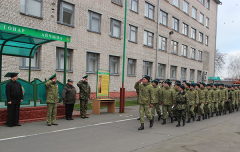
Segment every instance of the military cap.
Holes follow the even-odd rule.
[[[175,83],[175,85],[180,86],[182,84],[180,83]]]
[[[191,85],[189,85],[195,87],[197,85],[195,83],[191,83]]]
[[[181,87],[184,91],[185,87],[184,85],[180,85],[180,89]]]
[[[69,82],[73,82],[73,80],[71,79],[66,80]]]
[[[180,83],[181,85],[181,81],[177,80],[176,79],[175,84]]]
[[[218,87],[218,84],[214,84],[214,86]]]
[[[55,76],[56,78],[56,73],[50,77],[49,80],[52,80]]]
[[[182,81],[186,83],[186,80],[184,80]]]
[[[206,84],[203,82],[199,83],[202,84],[205,88]]]
[[[231,87],[235,87],[233,84]]]
[[[88,75],[86,75],[81,78],[86,78],[84,79],[88,78]]]
[[[147,79],[149,83],[150,79],[150,76],[145,75],[143,78]]]
[[[18,75],[18,73],[13,72],[9,72],[3,77],[11,77],[12,78]]]
[[[160,82],[156,80],[156,79],[151,81],[154,82],[156,84],[158,84]]]
[[[224,87],[224,84],[222,83],[219,85]]]
[[[212,85],[210,84],[205,85],[208,86],[212,87]]]
[[[164,83],[167,83],[169,86],[173,83],[171,81],[167,81]]]
[[[195,85],[198,86],[200,89],[200,84],[198,83]]]
[[[189,88],[191,84],[190,83],[186,83],[186,84]]]
[[[161,82],[160,79],[156,78],[155,80],[159,81],[157,82],[160,83]]]
[[[226,86],[229,88],[231,88],[231,85]]]
[[[166,79],[165,82],[171,81],[170,80],[170,79]]]

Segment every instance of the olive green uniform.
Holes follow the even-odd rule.
[[[239,105],[239,89],[235,89],[235,109],[238,109]]]
[[[159,104],[160,100],[160,87],[159,89],[158,85],[153,85],[153,89],[152,87],[153,93],[152,104],[151,115],[154,116],[155,116],[155,109],[157,113],[159,115],[161,115],[161,112]]]
[[[195,89],[190,89],[188,95],[189,100],[188,109],[188,118],[190,118],[194,116],[195,116],[194,109],[196,104],[197,105],[199,102],[198,91]]]
[[[178,122],[182,120],[180,119],[185,120],[186,118],[186,114],[188,103],[188,94],[185,92],[181,93],[179,92],[176,98],[176,102],[177,118]]]
[[[59,100],[59,91],[58,86],[55,81],[54,83],[52,80],[48,80],[45,84],[46,90],[46,95],[47,111],[47,123],[49,126],[52,122],[52,124],[56,124],[57,107],[57,103]]]
[[[213,91],[211,87],[209,90],[208,88],[206,102],[204,107],[204,111],[206,115],[211,113],[211,106],[213,98]]]
[[[204,105],[206,101],[206,96],[207,98],[206,94],[207,95],[206,91],[207,92],[206,88],[201,88],[199,89],[198,90],[199,99],[198,110],[198,116],[202,116],[200,115],[204,114]]]
[[[213,88],[213,93],[212,108],[212,112],[213,114],[214,110],[218,113],[219,109],[218,108],[218,104],[221,98],[221,94],[219,89],[215,88]]]
[[[235,90],[231,90],[231,101],[232,107],[231,107],[234,112],[235,106],[236,94]]]
[[[171,118],[172,116],[172,106],[174,102],[175,104],[174,97],[174,93],[173,89],[172,89],[169,87],[165,87],[165,89],[163,89],[160,91],[161,101],[163,105],[162,104],[163,116],[164,121],[167,117],[167,111],[169,114]]]
[[[222,110],[223,111],[225,106],[225,102],[227,102],[228,98],[228,90],[225,88],[220,88],[220,99],[219,108],[220,114]]]

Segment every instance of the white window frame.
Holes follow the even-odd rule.
[[[194,69],[190,69],[190,81],[194,81],[195,74],[195,70]]]
[[[177,7],[179,7],[179,0],[173,0],[173,5]]]
[[[101,14],[94,12],[89,10],[88,13],[88,30],[92,32],[99,33],[101,33]],[[96,31],[93,30],[92,25],[93,20],[96,20],[97,21],[99,26],[98,25],[98,30]]]
[[[188,2],[184,0],[183,3],[183,12],[187,13],[188,15],[189,11],[189,3]]]
[[[183,23],[182,26],[182,34],[183,34],[187,36],[188,36],[189,30],[189,25],[188,25],[185,23]]]
[[[145,29],[144,34],[144,45],[146,46],[153,47],[154,33],[153,33],[149,31],[146,31]],[[153,43],[150,43],[151,42]]]
[[[171,43],[172,49],[172,53],[177,55],[178,53],[178,42],[177,41],[173,41],[172,39]]]
[[[127,68],[128,72],[128,76],[136,76],[135,72],[136,74],[136,59],[134,59],[128,58],[128,70]],[[131,61],[133,62],[130,62]]]
[[[197,82],[201,82],[202,80],[202,71],[198,70],[197,73],[198,71],[197,76]]]
[[[152,72],[152,62],[147,61],[143,61],[143,76],[146,75],[151,76]]]
[[[176,30],[174,31],[179,31],[179,19],[178,19],[174,17],[172,17],[172,29]]]
[[[205,4],[205,0],[199,0],[200,3],[204,5]]]
[[[159,37],[159,48],[160,50],[167,51],[167,38],[160,36]]]
[[[210,0],[207,0],[207,7],[206,5],[207,9],[211,10],[210,9]]]
[[[198,61],[202,61],[202,54],[203,52],[199,50],[198,53]]]
[[[111,18],[111,26],[110,30],[111,32],[110,36],[116,38],[121,39],[121,21],[117,20],[113,18]],[[114,27],[120,28],[119,29],[118,36],[115,36],[113,35],[114,31]]]
[[[42,18],[42,0],[24,0],[20,0],[20,13],[30,16],[37,17],[38,18]],[[40,11],[40,16],[37,16],[30,13],[29,8],[30,6],[29,5],[30,1],[32,1],[39,2],[41,6]]]
[[[188,53],[187,49],[188,51],[188,46],[183,44],[182,47],[182,56],[187,57],[187,51]]]
[[[205,45],[208,46],[209,44],[209,36],[205,35]]]
[[[196,40],[196,32],[197,32],[195,28],[192,27],[191,30],[191,38],[195,40]]]
[[[204,24],[204,14],[200,12],[199,18],[199,22],[202,24]]]
[[[158,78],[165,78],[166,72],[166,64],[164,64],[158,63]]]
[[[130,10],[134,12],[137,12],[138,14],[138,0],[130,0]],[[134,4],[136,4],[137,8],[135,11],[133,6],[135,5]]]
[[[202,43],[203,43],[203,38],[204,34],[201,32],[199,32],[199,42]]]
[[[86,69],[86,73],[97,73],[98,67],[98,62],[99,54],[98,53],[88,52],[87,53],[87,62],[86,67],[87,65]],[[89,65],[90,66],[91,65],[90,62],[94,62],[94,67],[91,68],[91,69],[95,69],[94,70],[90,70],[90,69]]]
[[[145,17],[149,18],[150,19],[154,20],[154,16],[155,6],[147,2],[145,2]],[[152,11],[152,16],[150,16],[150,11]]]
[[[192,18],[197,19],[197,9],[194,7],[192,7]]]
[[[137,43],[137,35],[138,27],[131,25],[129,25],[129,41],[132,42]],[[132,34],[135,33],[135,40],[132,40]]]
[[[75,5],[71,3],[69,3],[65,1],[58,0],[58,12],[57,10],[58,14],[57,13],[58,18],[57,16],[58,23],[70,26],[74,26],[74,17],[75,9]],[[63,22],[63,12],[65,11],[72,14],[70,21],[71,19],[71,23],[70,24],[66,23]],[[65,5],[63,4],[70,5],[72,6],[72,10],[63,6]]]
[[[170,79],[177,79],[177,66],[175,66],[171,65],[170,70]],[[175,73],[172,72],[175,71]],[[174,74],[175,74],[175,75],[174,76]]]
[[[64,48],[57,47],[56,50],[57,50],[56,57],[56,71],[63,71],[64,69],[64,67],[61,68],[61,65],[65,66],[63,65],[65,64],[61,62],[65,62],[61,60],[63,58],[64,60]],[[71,71],[72,73],[72,64],[73,54],[73,50],[71,49],[67,49],[67,69],[65,69],[69,72]]]
[[[186,80],[187,70],[187,68],[181,67],[181,80]]]
[[[191,48],[190,57],[191,59],[195,59],[196,53],[196,49],[195,48]]]
[[[120,62],[119,64],[120,58],[119,56],[114,56],[110,55],[109,58],[109,67],[110,75],[119,75],[119,66]],[[112,66],[115,66],[113,67],[114,71],[112,70]],[[118,69],[115,69],[116,68]]]
[[[210,18],[206,17],[206,27],[209,28],[209,19]]]
[[[168,24],[168,13],[164,12],[165,11],[160,10],[160,24],[167,26]]]

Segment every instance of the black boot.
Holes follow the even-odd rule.
[[[166,119],[163,119],[163,122],[161,123],[162,125],[166,124]]]
[[[195,120],[195,116],[192,117],[193,123]]]
[[[229,110],[229,115],[231,112],[231,110]]]
[[[220,110],[218,116],[221,116],[221,112]],[[225,112],[223,109],[223,116]]]
[[[234,114],[234,110],[233,108],[233,112]]]
[[[185,118],[183,121],[183,126],[185,126],[186,122],[185,123]]]
[[[178,125],[177,123],[176,127],[180,127],[180,121],[178,121]]]
[[[218,110],[216,113],[216,116],[218,116]]]
[[[213,111],[211,114],[211,117],[213,117]]]
[[[208,119],[210,119],[210,113],[208,113]]]
[[[173,121],[173,117],[171,117],[171,123],[175,122]]]
[[[141,126],[137,129],[140,130],[144,130],[144,123],[141,123]]]
[[[149,127],[151,128],[153,126],[154,120],[154,116],[151,121],[150,119],[150,123]]]
[[[190,123],[191,120],[190,119],[189,117],[187,123]]]
[[[175,121],[177,121],[177,117],[175,115],[174,120]]]
[[[139,120],[140,120],[140,118],[136,119]]]
[[[205,115],[205,119],[207,119],[208,115],[206,113]]]
[[[224,112],[225,116],[227,113],[227,111],[225,109]]]
[[[161,117],[161,115],[158,115],[158,121],[160,121]]]
[[[203,113],[202,115],[203,119],[203,121],[205,117]]]
[[[198,116],[198,119],[195,121],[201,121],[201,116]]]

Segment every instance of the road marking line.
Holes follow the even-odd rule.
[[[126,119],[110,122],[99,123],[97,124],[89,125],[78,127],[69,128],[58,130],[47,132],[43,133],[39,133],[35,134],[25,135],[13,137],[0,139],[0,143],[2,141],[5,141],[15,139],[30,137],[35,136],[47,134],[60,132],[65,131],[73,130],[78,129],[89,127],[104,125],[109,124],[121,122],[133,120],[138,119],[136,118],[129,118],[131,119]]]

